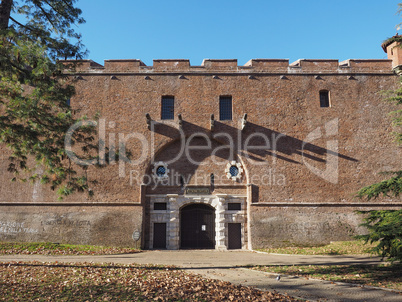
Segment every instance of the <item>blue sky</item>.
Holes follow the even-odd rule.
[[[250,0],[246,1],[208,0],[196,1],[138,0],[79,0],[76,5],[83,10],[83,16],[88,22],[77,29],[83,34],[83,41],[90,52],[88,58],[102,64],[104,59],[141,59],[146,65],[152,65],[152,59],[190,59],[191,65],[200,65],[204,58],[217,59],[238,59],[238,64],[243,65],[251,58],[281,58],[288,59],[292,62],[300,58],[315,59],[381,59],[386,57],[380,46],[381,42],[396,33],[396,25],[402,21],[401,17],[396,14],[398,1],[388,0],[335,0]]]

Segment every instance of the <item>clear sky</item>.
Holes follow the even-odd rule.
[[[402,1],[388,0],[252,0],[245,1],[241,0],[176,0],[172,1],[164,0],[79,0],[76,5],[83,10],[83,16],[87,22],[76,30],[83,34],[83,41],[90,52],[88,58],[102,64],[104,59],[141,59],[146,65],[152,65],[152,59],[190,59],[190,65],[200,65],[204,58],[215,59],[238,59],[238,64],[243,65],[251,58],[279,58],[288,59],[292,62],[300,58],[313,59],[382,59],[387,57],[380,47],[382,41],[396,34],[396,25],[402,21],[401,17],[396,14],[398,8],[397,3]]]

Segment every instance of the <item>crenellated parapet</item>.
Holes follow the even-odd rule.
[[[388,59],[351,59],[340,62],[333,59],[300,59],[292,63],[285,59],[252,59],[244,65],[238,65],[237,59],[204,59],[201,65],[191,65],[189,59],[155,59],[152,66],[148,66],[140,60],[136,59],[126,59],[122,60],[105,60],[103,65],[97,63],[91,60],[69,61],[64,61],[68,63],[74,62],[78,63],[76,67],[76,72],[81,73],[103,73],[107,74],[132,73],[169,73],[186,74],[199,73],[212,74],[227,73],[278,74],[317,74],[372,73],[392,73],[392,60]]]
[[[390,71],[392,68],[392,60],[377,59],[347,59],[349,60],[342,61],[339,66],[342,68],[348,68],[351,70],[358,70],[362,72],[373,72]]]
[[[140,67],[147,66],[140,60],[105,60],[104,63],[104,69],[105,71],[118,72],[126,72],[139,71]]]

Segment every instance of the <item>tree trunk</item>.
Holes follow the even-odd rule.
[[[2,0],[0,6],[0,29],[3,30],[8,28],[9,20],[11,12],[11,9],[13,4],[13,0]]]

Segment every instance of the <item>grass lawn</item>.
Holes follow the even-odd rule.
[[[201,276],[189,274],[173,267],[158,266],[101,264],[85,263],[64,263],[18,262],[0,263],[0,289],[1,295],[0,300],[7,301],[31,301],[35,300],[42,301],[299,301],[290,297],[272,292],[266,292],[247,287],[216,280],[202,278]]]
[[[141,251],[133,248],[109,247],[86,245],[75,245],[52,243],[45,243],[41,242],[37,243],[20,243],[0,242],[0,255],[15,254],[29,254],[52,255],[100,255],[121,254],[136,253]]]
[[[369,249],[375,245],[366,244],[362,241],[340,241],[338,242],[332,242],[328,245],[315,247],[290,247],[276,248],[258,249],[256,250],[270,253],[287,254],[315,255],[359,255],[370,254]]]
[[[325,280],[343,282],[394,289],[402,291],[402,265],[397,263],[393,264],[376,265],[315,265],[275,266],[259,266],[252,268],[267,272],[284,274],[309,278],[321,279]],[[366,244],[362,241],[344,241],[342,242],[333,242],[325,246],[313,247],[290,247],[262,249],[258,250],[270,253],[287,254],[316,255],[370,255],[369,251],[374,245]]]
[[[394,289],[402,291],[402,264],[383,264],[381,265],[305,265],[283,266],[259,266],[253,267],[253,269],[268,272],[310,278],[320,279],[332,281],[343,282],[379,287]]]

